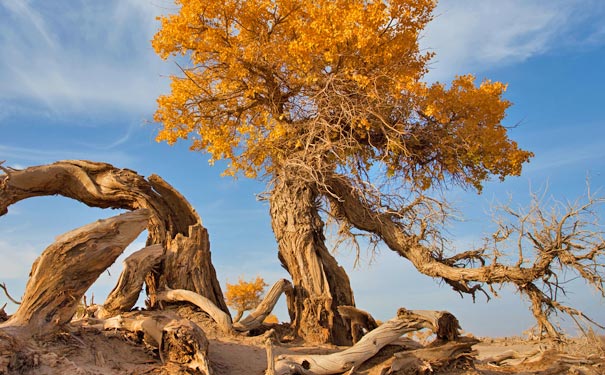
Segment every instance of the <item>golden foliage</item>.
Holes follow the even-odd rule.
[[[472,75],[458,77],[449,86],[439,83],[429,85],[422,81],[432,54],[419,51],[418,41],[420,33],[432,17],[435,0],[394,0],[390,1],[344,0],[176,0],[180,12],[160,18],[161,28],[152,41],[154,49],[163,59],[181,54],[190,58],[190,66],[183,69],[183,76],[172,76],[171,93],[160,97],[154,119],[164,125],[156,139],[172,144],[181,139],[191,139],[192,149],[209,152],[212,162],[222,159],[230,161],[226,174],[241,172],[252,178],[261,172],[271,173],[289,163],[308,165],[318,174],[344,168],[353,177],[362,177],[378,162],[388,177],[398,176],[406,183],[424,189],[441,182],[452,181],[481,190],[481,182],[492,174],[502,177],[520,174],[522,164],[533,156],[508,138],[506,129],[501,122],[510,103],[502,98],[506,87],[502,83],[486,81],[477,86]]]
[[[270,314],[264,319],[263,323],[270,324],[278,324],[279,322],[279,321],[276,315]]]
[[[261,301],[262,294],[264,293],[264,289],[267,285],[262,277],[258,276],[254,280],[246,281],[240,277],[237,284],[231,284],[227,283],[226,298],[227,305],[235,309],[240,313],[255,308]]]

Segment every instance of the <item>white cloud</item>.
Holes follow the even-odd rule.
[[[141,112],[149,112],[155,105],[155,98],[163,91],[167,91],[168,79],[160,79],[160,74],[169,74],[173,64],[162,62],[154,53],[149,42],[157,26],[155,16],[166,10],[150,2],[133,0],[92,3],[82,1],[60,2],[22,1],[12,0],[0,3],[0,42],[3,52],[0,56],[0,84],[3,88],[0,97],[1,102],[31,101],[57,112],[85,112],[97,111],[107,108]]]
[[[574,1],[560,0],[547,1],[543,0],[534,1],[516,0],[499,1],[495,0],[442,0],[435,11],[436,17],[428,26],[421,42],[422,47],[437,53],[432,66],[432,70],[427,79],[432,80],[450,80],[455,74],[476,73],[491,67],[513,64],[558,48],[576,47],[585,43],[599,44],[605,41],[602,25],[602,20],[605,15],[605,3],[597,0],[578,0]],[[576,27],[575,35],[571,33],[572,27]]]
[[[15,147],[0,144],[0,160],[7,160],[6,165],[10,166],[23,164],[31,165],[32,163],[41,164],[53,163],[59,160],[72,160],[76,159],[93,160],[101,160],[108,163],[121,166],[134,164],[134,156],[131,155],[124,151],[110,150],[105,151],[101,150],[92,151],[89,149],[83,148],[79,150],[74,149],[64,150],[59,149],[53,150],[49,149],[43,150],[37,148]]]

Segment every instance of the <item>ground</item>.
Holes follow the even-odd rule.
[[[166,373],[157,354],[157,350],[144,344],[143,337],[115,330],[103,331],[90,327],[84,322],[75,322],[61,332],[44,337],[28,349],[35,353],[32,360],[17,373],[46,375],[59,374],[99,374],[107,375],[130,374],[137,375]],[[555,374],[562,373],[596,375],[605,373],[605,337],[571,339],[561,344],[517,338],[483,338],[473,348],[476,352],[475,366],[463,366],[455,368],[434,369],[436,374],[475,374],[488,375],[511,374]],[[215,375],[262,375],[267,367],[267,361],[264,336],[220,335],[212,321],[202,314],[195,314],[188,310],[182,312],[203,328],[209,340],[209,358]],[[279,340],[274,346],[274,355],[302,353],[326,354],[343,349],[333,346],[306,346],[299,341],[291,340],[291,335],[286,325],[272,326]],[[396,347],[387,347],[373,359],[353,373],[360,375],[371,375],[380,373],[380,363],[391,355]],[[518,354],[526,359],[508,359],[498,364],[488,363],[489,359],[506,352]],[[0,374],[3,374],[2,367],[0,362]]]

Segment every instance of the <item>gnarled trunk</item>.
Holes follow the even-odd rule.
[[[280,261],[292,277],[293,291],[288,303],[293,326],[298,334],[308,342],[317,343],[331,342],[337,344],[350,344],[350,335],[337,310],[338,305],[354,305],[354,300],[348,276],[325,247],[324,224],[318,212],[317,195],[313,187],[296,180],[279,176],[275,181],[270,199],[270,209],[273,230],[278,243]]]
[[[31,167],[21,170],[16,170],[2,167],[5,174],[0,174],[0,216],[6,213],[10,205],[24,199],[37,196],[60,195],[74,199],[93,207],[133,210],[141,208],[148,208],[150,212],[147,245],[161,244],[165,250],[164,257],[156,272],[147,274],[146,282],[152,305],[155,301],[154,295],[166,287],[191,290],[209,299],[224,312],[229,313],[211,261],[210,248],[208,234],[196,212],[182,195],[159,176],[152,175],[146,179],[132,170],[116,168],[109,164],[80,160],[67,160],[47,165]]]

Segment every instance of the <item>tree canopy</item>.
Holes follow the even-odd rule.
[[[459,76],[450,84],[423,82],[433,53],[420,51],[418,41],[422,31],[431,18],[436,3],[432,0],[399,0],[389,1],[337,0],[303,1],[299,0],[205,1],[176,0],[181,10],[176,14],[160,17],[162,26],[151,43],[160,56],[183,55],[190,59],[189,65],[182,68],[182,75],[171,77],[171,94],[160,96],[155,119],[164,125],[156,139],[172,144],[179,139],[191,139],[191,149],[209,152],[212,160],[228,159],[227,175],[241,172],[252,178],[263,172],[271,174],[288,164],[308,166],[310,178],[321,181],[323,174],[339,170],[361,181],[377,171],[407,187],[426,189],[437,183],[454,182],[480,190],[484,180],[490,176],[519,175],[522,166],[532,155],[507,137],[507,128],[501,123],[510,104],[503,96],[506,84],[487,80],[477,85],[472,75]]]

